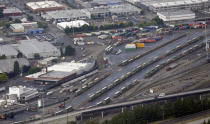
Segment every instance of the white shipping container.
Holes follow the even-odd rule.
[[[136,48],[136,45],[134,44],[126,44],[125,49],[132,48]]]

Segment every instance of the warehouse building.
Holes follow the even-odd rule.
[[[118,5],[110,6],[109,9],[111,13],[111,15],[125,15],[126,16],[127,15],[140,14],[141,11],[142,10],[130,4],[122,4]]]
[[[17,100],[21,101],[25,101],[30,100],[36,97],[38,97],[39,94],[37,89],[24,86],[20,86],[22,85],[18,86],[15,86],[9,87],[9,92],[8,94],[9,96],[14,95],[16,96]]]
[[[111,14],[110,10],[106,7],[94,7],[96,8],[92,8],[84,9],[84,11],[87,11],[90,15],[92,19],[97,18],[104,18],[112,16],[111,15]]]
[[[52,11],[65,9],[65,6],[64,6],[60,4],[55,1],[42,1],[38,2],[30,2],[26,3],[26,7],[32,11],[33,12],[41,13],[42,12]]]
[[[176,10],[178,11],[168,12],[157,12],[157,14],[161,20],[162,19],[164,21],[177,21],[186,20],[195,19],[195,13],[191,12],[193,11],[187,10]]]
[[[24,67],[22,66],[30,66],[29,61],[27,59],[23,58],[14,58],[10,59],[4,59],[0,60],[0,66],[1,64],[0,69],[0,73],[10,73],[14,71],[14,63],[16,60],[19,64],[19,67],[22,68]]]
[[[17,57],[18,53],[18,51],[11,46],[9,45],[0,45],[0,56],[1,56],[5,55],[7,59],[8,58],[12,58]]]
[[[10,28],[13,33],[23,33],[24,32],[26,34],[41,34],[45,31],[44,30],[43,28],[38,28],[37,22],[31,22],[29,23],[22,23],[12,24],[11,23]]]
[[[73,9],[71,10],[63,10],[53,11],[47,12],[41,15],[42,18],[47,21],[52,21],[56,23],[69,21],[78,20],[82,20],[89,19],[91,18],[89,14],[89,13],[86,12],[86,11],[78,9]]]
[[[15,7],[13,7],[9,8],[3,9],[3,14],[5,17],[12,16],[21,16],[23,13],[21,10]]]
[[[0,5],[0,10],[6,9],[6,6],[4,5]]]
[[[102,6],[106,6],[119,5],[124,2],[121,0],[94,0],[90,2],[91,6],[92,7],[94,7],[99,6],[97,7]]]
[[[91,57],[77,62],[74,61],[70,62],[62,62],[48,67],[43,69],[42,71],[34,74],[29,75],[24,78],[27,80],[31,80],[47,82],[52,82],[56,83],[65,82],[71,80],[75,78],[83,75],[90,72],[91,71],[95,69],[95,59]]]
[[[139,14],[141,11],[142,10],[130,4],[118,4],[120,5],[105,6],[99,7],[89,8],[85,10],[89,13],[89,14],[91,17],[92,18],[102,18],[111,17],[113,15],[117,15],[119,16],[124,15],[124,16],[128,15]]]
[[[39,56],[44,58],[53,56],[57,57],[61,55],[60,50],[59,50],[54,46],[50,43],[46,41],[42,42],[40,42],[35,39],[30,39],[32,40],[23,40],[19,41],[19,43],[14,46],[18,49],[16,50],[20,51],[26,58],[31,59],[35,58],[36,55],[40,55]]]
[[[74,21],[66,22],[57,23],[57,27],[62,30],[63,30],[68,27],[71,28],[78,28],[83,26],[84,25],[90,25],[88,23],[82,20],[78,20]]]
[[[129,2],[140,6],[141,7],[145,7],[151,10],[152,11],[156,12],[161,11],[166,11],[182,9],[192,9],[190,8],[197,9],[205,7],[203,6],[208,6],[210,5],[208,0],[126,0]]]

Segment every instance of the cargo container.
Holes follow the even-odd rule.
[[[136,44],[126,44],[125,49],[127,51],[132,50],[136,50]]]
[[[148,39],[141,41],[145,43],[150,43],[158,41],[156,39],[148,38]]]
[[[145,46],[145,44],[143,43],[136,43],[136,47],[139,48],[144,48]]]

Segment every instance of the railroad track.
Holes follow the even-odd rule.
[[[120,66],[125,66],[135,61],[136,60],[141,58],[155,51],[156,50],[157,50],[165,46],[178,40],[188,35],[186,33],[182,35],[167,42],[159,46],[158,46],[155,48],[143,53],[144,54],[140,54],[136,56],[135,56],[123,61],[118,65]]]

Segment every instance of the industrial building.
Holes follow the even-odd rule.
[[[66,22],[57,23],[57,27],[62,30],[63,30],[68,27],[71,28],[78,28],[83,26],[84,25],[90,25],[88,23],[82,20],[78,20],[74,21]]]
[[[41,13],[42,12],[52,11],[65,9],[65,6],[60,4],[55,1],[42,1],[38,2],[30,2],[26,3],[26,7],[33,12]]]
[[[105,6],[118,5],[124,2],[121,0],[94,0],[90,2],[91,6],[92,7],[94,7],[99,6],[97,7],[101,6]]]
[[[23,86],[11,86],[13,87],[9,87],[9,92],[8,94],[9,96],[14,95],[16,96],[18,100],[23,101],[31,100],[32,99],[36,97],[38,97],[39,93],[38,93],[37,89],[33,88],[31,88]]]
[[[89,14],[91,18],[102,18],[111,17],[113,15],[119,15],[119,16],[123,15],[127,16],[125,15],[139,14],[141,11],[142,10],[130,4],[118,4],[120,5],[105,6],[90,8],[84,10],[87,11]]]
[[[8,58],[13,58],[17,57],[18,53],[19,52],[10,45],[0,45],[0,56],[1,56],[5,55],[7,59]]]
[[[23,58],[13,58],[11,59],[4,59],[0,60],[0,66],[1,64],[0,69],[0,73],[10,73],[14,71],[14,63],[16,60],[19,64],[19,67],[22,68],[24,66],[30,66],[29,61],[27,59]]]
[[[89,13],[86,12],[86,11],[78,9],[73,9],[71,10],[63,10],[53,11],[47,12],[41,15],[42,18],[47,21],[52,21],[56,23],[70,21],[76,20],[80,20],[83,19],[81,20],[89,19],[91,18],[89,14]]]
[[[45,31],[44,30],[43,28],[38,28],[37,22],[31,22],[29,23],[20,23],[12,24],[11,23],[10,28],[13,33],[23,33],[24,32],[26,34],[41,34]]]
[[[28,80],[33,80],[37,81],[50,82],[59,83],[68,81],[80,76],[89,72],[95,69],[95,59],[91,57],[77,62],[71,61],[73,62],[62,62],[45,68],[40,72],[30,75],[26,76],[25,79]]]
[[[0,5],[0,10],[6,9],[6,6],[4,5]]]
[[[195,19],[195,13],[190,10],[176,10],[178,11],[162,12],[157,12],[157,14],[161,20],[162,19],[164,21],[177,21],[186,20]]]
[[[23,13],[21,10],[15,7],[9,7],[11,8],[7,8],[3,9],[3,14],[5,17],[12,16],[21,16]]]
[[[61,55],[60,50],[59,50],[54,46],[50,43],[46,41],[42,42],[40,42],[35,39],[30,39],[32,40],[22,40],[18,42],[20,43],[16,44],[15,43],[15,48],[17,48],[17,50],[21,52],[26,58],[31,59],[35,58],[35,55],[39,55],[39,56],[44,58],[53,56],[57,57]]]
[[[196,9],[203,8],[205,6],[209,6],[209,1],[207,0],[126,0],[126,1],[139,6],[142,7],[147,8],[152,11],[156,12],[161,11],[166,11],[182,9],[192,9],[190,8]]]
[[[11,31],[15,33],[24,32],[24,26],[22,24],[18,23],[16,24],[10,24],[10,27]]]
[[[130,4],[119,4],[121,5],[117,5],[109,6],[109,9],[111,13],[111,15],[125,15],[126,16],[127,15],[140,14],[141,11],[142,10]]]

